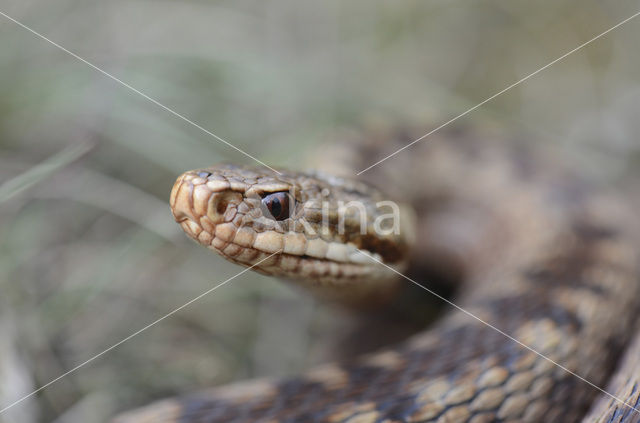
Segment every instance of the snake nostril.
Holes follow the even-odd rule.
[[[233,203],[237,204],[241,199],[241,195],[234,192],[226,191],[213,194],[210,200],[207,214],[212,223],[216,224],[225,221],[225,216],[231,204]]]
[[[212,173],[207,171],[201,171],[197,173],[198,176],[202,178],[207,179],[210,175],[211,177]]]
[[[223,215],[226,211],[228,205],[228,201],[226,199],[222,198],[221,200],[217,202],[216,207],[216,212],[221,215]]]

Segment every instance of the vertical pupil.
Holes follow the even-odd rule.
[[[277,192],[265,196],[262,200],[262,205],[264,213],[268,213],[270,217],[278,221],[284,220],[289,218],[290,206],[289,202],[290,198],[287,193],[283,192]]]
[[[271,214],[272,214],[274,218],[279,218],[282,212],[282,206],[279,198],[276,197],[272,199],[271,206]]]

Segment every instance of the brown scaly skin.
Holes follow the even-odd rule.
[[[607,386],[607,392],[612,394],[617,398],[630,405],[636,409],[640,409],[640,380],[639,376],[640,362],[640,334],[635,337],[632,344],[625,353],[624,359],[611,381]],[[584,420],[585,423],[616,423],[620,422],[631,423],[636,423],[640,422],[640,414],[608,396],[602,395],[598,400],[593,408]]]
[[[364,174],[370,182],[410,201],[417,211],[416,244],[412,251],[410,271],[431,262],[465,275],[466,287],[455,302],[468,311],[599,387],[605,385],[629,339],[639,303],[638,260],[630,216],[611,199],[593,192],[570,176],[554,171],[548,158],[540,159],[511,143],[484,140],[498,137],[451,133],[430,138]],[[453,307],[439,323],[396,347],[369,355],[346,365],[329,364],[293,379],[244,382],[178,399],[169,399],[120,416],[117,423],[328,422],[359,423],[392,422],[580,422],[600,392],[571,374]],[[294,255],[288,258],[272,258],[259,270],[301,280],[289,272],[308,268],[313,282],[302,284],[329,297],[350,285],[375,281],[371,286],[380,287],[390,273],[369,264],[339,263]],[[238,262],[249,265],[270,252],[241,251],[215,240],[216,230],[200,220],[211,209],[199,214],[197,201],[183,201],[174,188],[172,210],[189,235]],[[379,133],[358,145],[342,143],[342,151],[333,156],[333,165],[342,160],[351,169],[361,169],[395,149],[393,133]],[[260,173],[273,185],[304,179],[308,191],[315,175],[287,173],[281,178],[268,171],[207,169],[209,173],[225,177],[233,188],[224,195],[237,196],[242,185],[259,186]],[[634,342],[610,388],[623,399],[637,405],[640,374],[639,341]],[[637,422],[638,414],[602,396],[585,421],[594,422]],[[176,185],[190,193],[207,181],[194,180],[196,172]],[[369,251],[385,258],[384,251],[377,251],[378,243],[368,242]],[[407,143],[411,137],[394,134],[399,146]],[[354,297],[366,299],[373,291],[366,288]],[[283,260],[291,260],[289,271],[282,271]],[[214,216],[223,224],[226,209]],[[405,234],[393,241],[410,243]]]

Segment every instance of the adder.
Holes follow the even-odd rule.
[[[277,277],[331,302],[358,308],[382,304],[409,283],[422,286],[428,296],[431,282],[407,275],[421,275],[426,268],[457,277],[463,284],[440,320],[401,343],[344,363],[326,364],[293,378],[241,382],[199,393],[164,400],[117,417],[117,423],[329,422],[333,423],[416,422],[640,422],[640,334],[634,332],[640,298],[636,220],[621,199],[591,185],[557,163],[551,152],[512,140],[493,130],[453,130],[437,134],[354,178],[355,173],[412,139],[405,131],[375,131],[356,141],[349,139],[321,153],[329,163],[327,170],[274,171],[258,167],[220,165],[183,173],[174,184],[170,200],[173,216],[189,237],[231,261]],[[378,205],[392,199],[397,209]]]

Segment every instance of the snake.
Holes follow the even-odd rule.
[[[638,239],[633,212],[622,195],[589,179],[559,158],[556,149],[514,139],[496,128],[454,128],[437,134],[356,177],[356,171],[375,162],[382,155],[408,144],[414,130],[387,127],[342,135],[338,142],[321,146],[312,165],[299,171],[224,164],[188,171],[178,177],[170,196],[172,216],[190,238],[234,263],[277,278],[334,306],[377,310],[409,285],[419,285],[418,295],[433,295],[427,275],[439,274],[458,285],[441,318],[401,342],[343,362],[323,364],[293,377],[242,381],[153,403],[115,417],[117,423],[286,423],[301,422],[356,423],[437,422],[640,422],[640,334],[636,331],[640,299]]]

